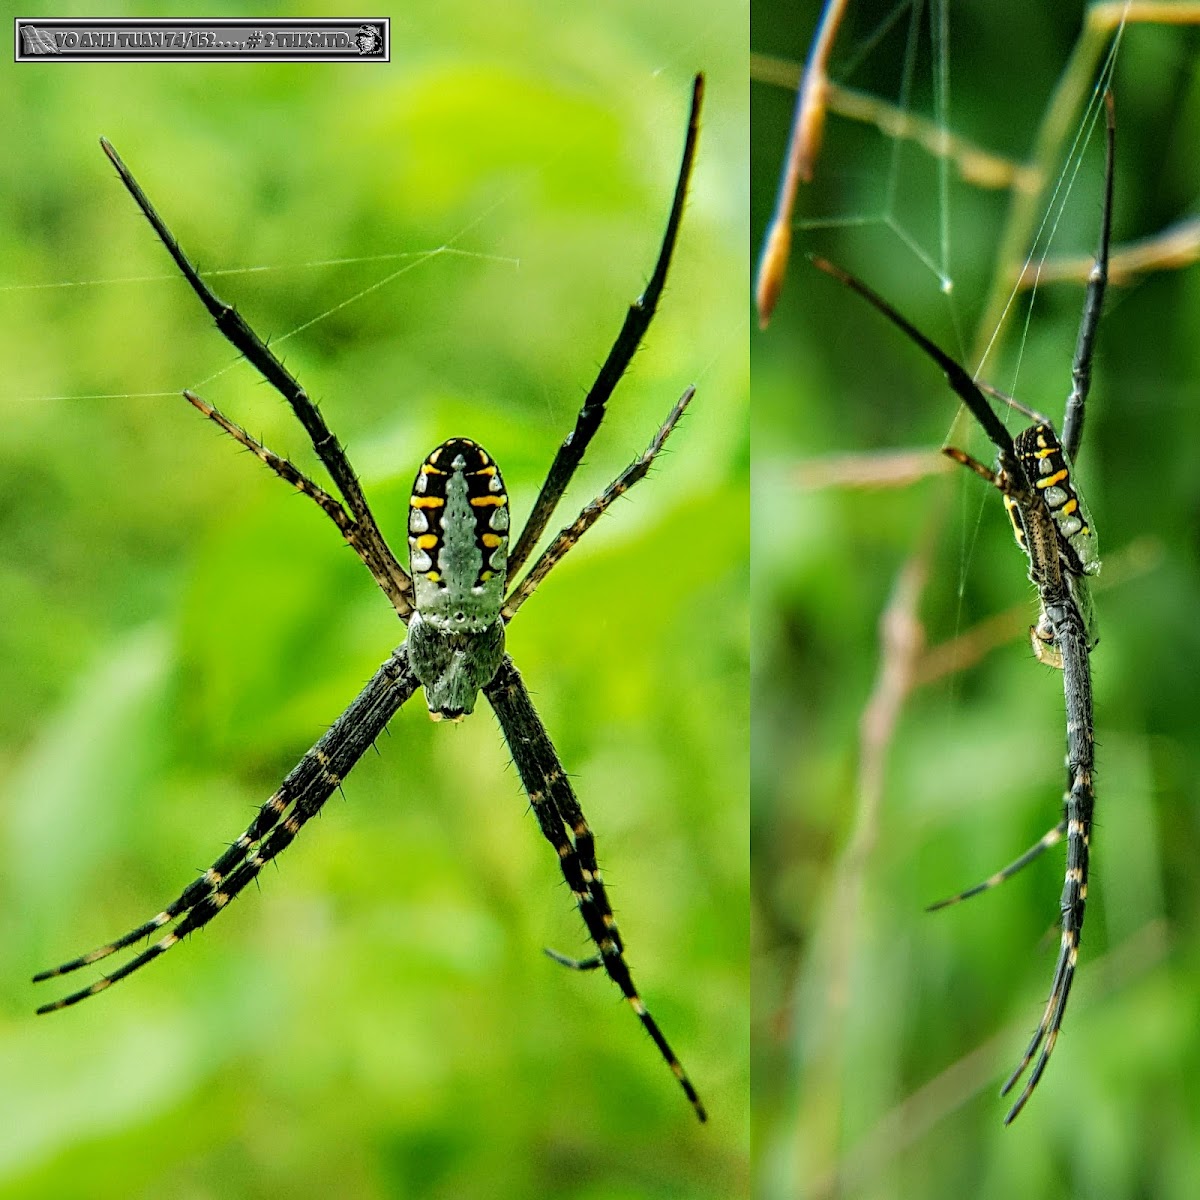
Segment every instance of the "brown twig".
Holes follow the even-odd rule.
[[[814,1141],[799,1158],[834,1163],[840,1138],[839,1124],[843,1110],[839,1097],[845,1073],[840,1057],[845,1048],[844,1027],[851,989],[852,959],[857,946],[863,882],[877,840],[887,757],[904,702],[913,685],[915,667],[924,649],[924,632],[916,611],[928,576],[933,537],[926,537],[923,546],[903,565],[880,623],[881,659],[878,675],[860,722],[860,751],[854,829],[836,869],[830,912],[822,924],[827,943],[822,949],[829,956],[820,1032],[814,1043],[823,1051],[809,1063],[804,1089],[811,1100],[806,1119],[795,1123],[796,1136],[809,1135]]]
[[[1111,285],[1127,284],[1137,276],[1155,271],[1182,269],[1200,260],[1200,218],[1189,218],[1176,223],[1154,235],[1112,249],[1110,253],[1108,278]],[[1037,285],[1055,282],[1087,283],[1094,264],[1093,256],[1077,256],[1026,264],[1018,282],[1018,287],[1025,290]]]
[[[1041,179],[1037,172],[1023,164],[990,151],[935,122],[873,95],[825,80],[825,108],[828,113],[874,126],[885,136],[898,141],[909,141],[920,146],[934,157],[948,159],[964,182],[982,188],[1004,190],[1014,188],[1024,191],[1040,189]],[[798,87],[801,76],[800,66],[788,60],[760,54],[751,54],[751,77],[759,81],[794,89]]]
[[[819,151],[825,116],[825,100],[828,81],[826,67],[848,0],[827,0],[798,93],[791,135],[774,214],[765,240],[757,277],[756,299],[760,328],[766,328],[781,292],[790,254],[792,216],[798,184],[811,181],[814,163]]]
[[[934,475],[945,474],[955,469],[955,464],[933,448],[924,447],[911,449],[857,454],[833,455],[803,460],[795,468],[793,476],[796,486],[810,490],[829,488],[881,488],[904,487]]]

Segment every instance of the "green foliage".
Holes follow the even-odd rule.
[[[863,277],[925,332],[974,367],[992,328],[975,327],[990,300],[1009,293],[996,259],[1013,196],[971,186],[949,171],[950,295],[883,222],[797,229],[788,284],[769,330],[752,338],[755,487],[753,546],[755,746],[753,761],[755,1147],[763,1197],[1189,1197],[1194,1194],[1199,1057],[1194,785],[1197,774],[1197,514],[1196,271],[1161,270],[1109,290],[1079,476],[1097,521],[1105,568],[1096,594],[1101,640],[1094,657],[1099,767],[1092,882],[1078,976],[1054,1059],[1026,1111],[1005,1131],[997,1091],[1022,1051],[1050,987],[1064,856],[1055,850],[1001,890],[936,915],[921,908],[1003,867],[1056,821],[1063,784],[1064,715],[1060,677],[1033,662],[1025,632],[1036,606],[998,497],[965,470],[887,490],[799,485],[799,464],[832,454],[872,456],[942,443],[958,406],[937,370],[861,301],[812,269],[803,254],[816,251]],[[1195,86],[1194,32],[1136,24],[1126,31],[1114,84],[1118,123],[1115,242],[1147,238],[1194,210],[1200,105]],[[1032,159],[1042,118],[1080,34],[1080,6],[951,4],[949,128],[1017,162]],[[937,259],[938,169],[924,150],[830,115],[815,181],[801,191],[797,220],[890,215]],[[863,808],[863,721],[881,669],[880,621],[907,561],[928,546],[931,569],[915,614],[934,647],[1011,608],[1021,613],[983,659],[907,694],[888,742],[877,809]],[[1084,289],[1078,284],[1042,284],[1025,337],[1028,293],[1021,294],[983,376],[1060,420]],[[830,67],[838,84],[895,101],[909,18],[854,64],[889,6],[852,5]],[[765,84],[754,89],[752,240],[757,249],[773,202],[794,94]],[[1102,139],[1097,128],[1050,252],[1053,258],[1091,255],[1098,234]],[[820,6],[756,5],[755,50],[802,61]],[[911,110],[933,113],[928,25],[918,41]],[[959,422],[952,440],[985,460],[992,454],[979,431]],[[1050,151],[1052,175],[1065,165],[1077,112]]]
[[[745,1191],[746,1019],[747,490],[743,12],[730,5],[613,6],[576,13],[554,4],[395,6],[390,66],[7,66],[0,111],[9,134],[0,226],[4,437],[0,443],[0,1092],[0,1193],[6,1196],[727,1197]],[[698,395],[659,469],[587,537],[513,623],[509,643],[588,811],[642,991],[706,1098],[714,1120],[703,1130],[609,982],[556,969],[539,948],[578,949],[584,935],[485,707],[461,726],[433,726],[415,700],[273,871],[204,934],[100,999],[36,1021],[29,975],[145,919],[216,855],[401,637],[396,618],[324,517],[206,424],[177,394],[189,386],[319,478],[324,478],[287,407],[230,351],[172,267],[95,144],[109,137],[203,270],[263,269],[212,280],[285,357],[348,447],[386,532],[402,547],[407,493],[420,458],[448,435],[476,437],[501,464],[519,520],[654,258],[682,143],[690,74],[703,67],[710,85],[695,184],[662,310],[561,513],[564,523],[641,449],[688,382]]]

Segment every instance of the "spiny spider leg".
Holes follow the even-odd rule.
[[[219,410],[186,388],[182,394],[194,407],[242,445],[285,481],[310,498],[333,520],[348,541],[352,539],[354,523],[340,502],[311,480],[289,460],[273,452],[242,427],[228,418]]]
[[[572,525],[563,529],[540,557],[521,582],[510,594],[502,610],[505,620],[509,620],[547,575],[615,500],[644,478],[693,397],[695,389],[689,386],[676,403],[647,448],[604,492],[585,507]]]
[[[1062,655],[1067,715],[1067,763],[1070,786],[1066,797],[1067,843],[1067,867],[1061,900],[1062,928],[1060,947],[1050,993],[1043,1015],[1019,1065],[1001,1090],[1003,1096],[1012,1090],[1041,1046],[1037,1061],[1023,1089],[1004,1120],[1009,1125],[1025,1105],[1044,1072],[1056,1042],[1076,968],[1087,897],[1090,837],[1095,800],[1093,781],[1094,745],[1090,667],[1086,630],[1077,608],[1064,593],[1043,602],[1053,630],[1055,643]]]
[[[625,960],[621,939],[596,862],[594,840],[563,767],[513,662],[506,654],[495,678],[483,690],[494,710],[543,835],[557,851],[561,869],[608,976],[616,983],[680,1084],[700,1121],[707,1120],[707,1113],[683,1067],[639,995]]]
[[[699,129],[699,116],[704,92],[704,76],[700,73],[694,78],[690,114],[684,149],[671,209],[657,261],[650,279],[641,295],[629,308],[620,331],[587,396],[577,417],[575,426],[558,450],[528,519],[509,557],[510,579],[515,577],[530,556],[605,415],[605,406],[641,343],[654,315],[664,287],[682,217],[687,189],[694,161]]]
[[[599,954],[592,955],[586,958],[577,958],[566,955],[549,947],[543,947],[543,953],[557,963],[570,969],[582,972],[587,972],[595,970],[603,966],[603,956]]]
[[[199,299],[213,318],[220,332],[286,400],[307,431],[315,450],[329,472],[359,528],[358,537],[370,550],[369,556],[359,553],[402,619],[412,612],[412,583],[406,571],[395,558],[379,530],[354,471],[344,451],[304,389],[234,308],[224,303],[209,288],[110,143],[101,138],[101,145],[123,182]]]
[[[119,939],[58,967],[34,976],[34,983],[56,977],[97,961],[140,940],[182,916],[174,929],[115,971],[83,989],[37,1009],[39,1014],[56,1011],[77,1003],[111,986],[167,951],[187,934],[207,924],[258,874],[264,864],[282,852],[309,818],[315,815],[351,769],[418,686],[402,645],[389,657],[346,710],[290,772],[247,829],[181,896],[155,917]]]
[[[1061,443],[1068,458],[1073,460],[1076,456],[1082,439],[1085,403],[1090,387],[1095,338],[1099,323],[1108,276],[1115,150],[1115,106],[1111,91],[1106,91],[1104,96],[1106,119],[1106,163],[1101,228],[1095,262],[1089,278],[1072,367],[1072,388],[1065,406]]]
[[[386,565],[379,562],[374,553],[374,545],[362,536],[362,527],[348,515],[341,503],[309,478],[289,460],[273,452],[242,427],[228,418],[219,410],[186,388],[182,394],[191,404],[252,453],[270,469],[303,494],[311,498],[333,521],[350,547],[355,551],[381,585],[388,579]]]
[[[926,911],[933,912],[956,904],[999,886],[1013,876],[1038,857],[1047,849],[1059,843],[1067,833],[1067,818],[1063,817],[1060,821],[1021,856],[985,880],[961,892],[927,906]]]
[[[1053,426],[1053,422],[1047,417],[1036,410],[1030,408],[1003,391],[979,379],[976,384],[985,394],[1000,401],[1010,408],[1026,416],[1033,423]]]
[[[941,451],[943,455],[971,470],[987,482],[1003,491],[1002,483],[996,474],[992,469],[958,448],[950,446],[944,446]]]

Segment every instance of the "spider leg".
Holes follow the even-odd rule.
[[[505,620],[509,620],[547,575],[619,496],[624,494],[645,476],[694,395],[694,387],[688,387],[675,405],[643,454],[637,459],[597,497],[584,508],[573,524],[563,529],[509,596],[502,611]]]
[[[509,578],[514,578],[531,554],[603,419],[606,405],[644,337],[654,315],[664,287],[682,217],[687,188],[693,166],[699,129],[699,116],[704,90],[704,77],[700,73],[694,79],[689,119],[683,154],[672,203],[658,258],[649,281],[641,295],[628,309],[623,325],[582,406],[573,429],[558,450],[529,517],[514,548],[509,553]]]
[[[1023,1108],[1046,1069],[1060,1030],[1075,972],[1086,906],[1091,826],[1095,799],[1093,786],[1094,748],[1090,670],[1086,636],[1078,611],[1071,603],[1046,603],[1047,614],[1055,630],[1055,640],[1062,654],[1067,715],[1067,757],[1070,787],[1066,797],[1067,844],[1067,865],[1061,901],[1062,936],[1051,989],[1041,1020],[1020,1062],[1003,1087],[1000,1095],[1009,1094],[1037,1054],[1032,1073],[1004,1120],[1010,1124]]]
[[[34,977],[34,983],[62,975],[97,961],[136,942],[177,919],[182,918],[171,931],[116,970],[83,989],[38,1008],[38,1014],[58,1011],[104,990],[167,951],[189,933],[204,926],[258,874],[264,864],[278,855],[294,838],[306,821],[318,812],[324,803],[418,685],[402,645],[389,657],[346,710],[291,771],[243,834],[169,906],[149,921],[115,941]]]
[[[1008,471],[1012,462],[1021,473],[1018,477],[1023,479],[1023,473],[1013,451],[1012,437],[989,405],[979,385],[960,364],[923,334],[877,293],[856,277],[820,256],[810,256],[812,264],[861,296],[937,363],[946,376],[948,384],[967,406],[1000,453],[1002,466]]]
[[[1067,833],[1068,823],[1065,816],[1021,856],[985,880],[961,892],[927,906],[926,911],[933,912],[959,903],[1000,885],[1016,874],[1050,847],[1056,845]]]
[[[584,972],[594,970],[603,966],[603,955],[594,955],[581,959],[565,955],[551,948],[546,947],[542,951],[554,961],[570,969]]]
[[[978,387],[987,395],[1002,402],[1008,407],[1024,415],[1033,423],[1047,425],[1053,428],[1055,424],[1047,417],[1038,411],[1028,407],[1000,389],[982,381],[977,381]]]
[[[1090,387],[1095,338],[1101,315],[1108,274],[1115,147],[1115,107],[1111,91],[1104,96],[1106,117],[1106,166],[1100,238],[1094,265],[1088,281],[1072,367],[1072,388],[1065,407],[1061,444],[1069,460],[1076,457],[1082,438],[1086,400]]]
[[[287,401],[310,437],[314,449],[329,472],[359,528],[359,538],[367,545],[382,574],[375,575],[402,619],[412,612],[412,580],[391,552],[379,530],[356,475],[344,451],[305,390],[235,309],[221,301],[204,281],[111,144],[102,138],[101,145],[126,187],[193,290],[209,312],[221,333]]]
[[[309,478],[289,460],[276,454],[213,406],[186,388],[182,394],[195,408],[215,423],[284,480],[316,503],[333,521],[350,547],[355,551],[384,591],[394,603],[399,599],[392,591],[393,580],[385,565],[380,563],[370,540],[363,538],[361,526],[350,517],[341,503]]]
[[[956,447],[946,446],[940,451],[948,458],[971,470],[993,486],[1004,490],[1000,479],[992,469]]]
[[[599,951],[597,961],[621,991],[680,1084],[700,1121],[707,1120],[706,1112],[686,1072],[639,995],[625,959],[623,945],[596,861],[594,839],[561,763],[512,660],[506,655],[494,679],[483,689],[496,714],[543,835],[556,850],[564,878],[570,888],[590,936]],[[592,969],[592,959],[578,961],[567,959],[565,964],[580,969]],[[556,953],[550,954],[557,961],[565,961]]]
[[[289,460],[274,453],[242,427],[228,418],[219,410],[191,391],[185,389],[183,395],[192,405],[253,454],[270,469],[302,493],[310,497],[334,522],[349,541],[354,523],[341,503],[317,485]]]

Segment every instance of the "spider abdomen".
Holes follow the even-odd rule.
[[[503,480],[493,459],[476,443],[463,437],[445,441],[426,457],[416,477],[410,502],[409,542],[416,611],[409,621],[408,654],[415,673],[424,687],[431,716],[456,719],[472,711],[478,690],[492,679],[503,657],[504,629],[500,614],[507,577],[509,510]]]
[[[452,438],[427,455],[417,475],[410,501],[409,530],[410,558],[417,610],[431,625],[457,634],[486,630],[498,618],[506,587],[509,517],[507,497],[498,467],[482,447],[467,438]]]
[[[1063,562],[1070,572],[1077,575],[1099,573],[1100,565],[1097,541],[1091,517],[1072,477],[1072,466],[1054,430],[1048,424],[1038,424],[1021,431],[1014,440],[1014,447],[1031,485],[1042,497],[1058,531]]]

